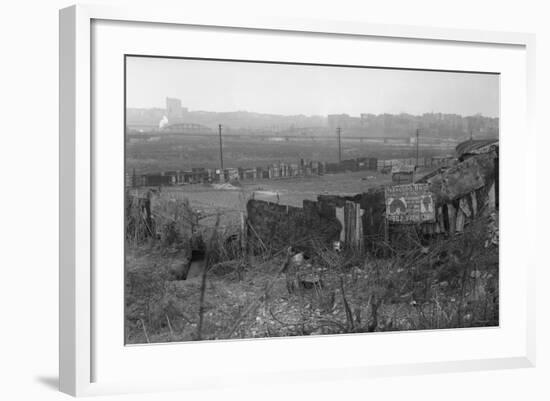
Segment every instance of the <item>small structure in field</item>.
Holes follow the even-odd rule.
[[[411,165],[396,165],[392,167],[392,182],[395,184],[409,184],[413,182],[414,176],[415,166]]]
[[[225,182],[230,181],[238,181],[239,179],[239,170],[236,168],[227,168],[223,170],[224,180]]]

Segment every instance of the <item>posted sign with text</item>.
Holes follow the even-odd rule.
[[[405,185],[388,186],[385,190],[386,208],[386,216],[388,221],[396,223],[414,223],[431,222],[435,221],[435,207],[433,198],[429,188],[429,184],[409,184]]]

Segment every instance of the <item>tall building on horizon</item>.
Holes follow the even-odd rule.
[[[182,108],[182,104],[180,99],[167,97],[166,100],[166,116],[170,124],[176,123],[182,121],[185,113],[187,112],[187,108]]]

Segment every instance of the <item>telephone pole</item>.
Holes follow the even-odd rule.
[[[221,174],[223,174],[224,167],[223,162],[223,156],[222,137],[222,125],[220,124],[218,125],[219,137],[219,144],[220,160],[220,164]]]
[[[342,160],[341,143],[341,128],[339,127],[337,127],[338,148],[338,161],[340,164]]]
[[[417,167],[418,169],[419,161],[419,133],[420,131],[417,127],[416,132],[416,160],[415,171]]]

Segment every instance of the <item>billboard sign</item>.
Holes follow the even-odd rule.
[[[387,220],[394,223],[401,223],[403,224],[412,223],[435,222],[435,206],[432,194],[429,190],[429,184],[408,184],[404,185],[397,185],[385,187],[386,215]]]

